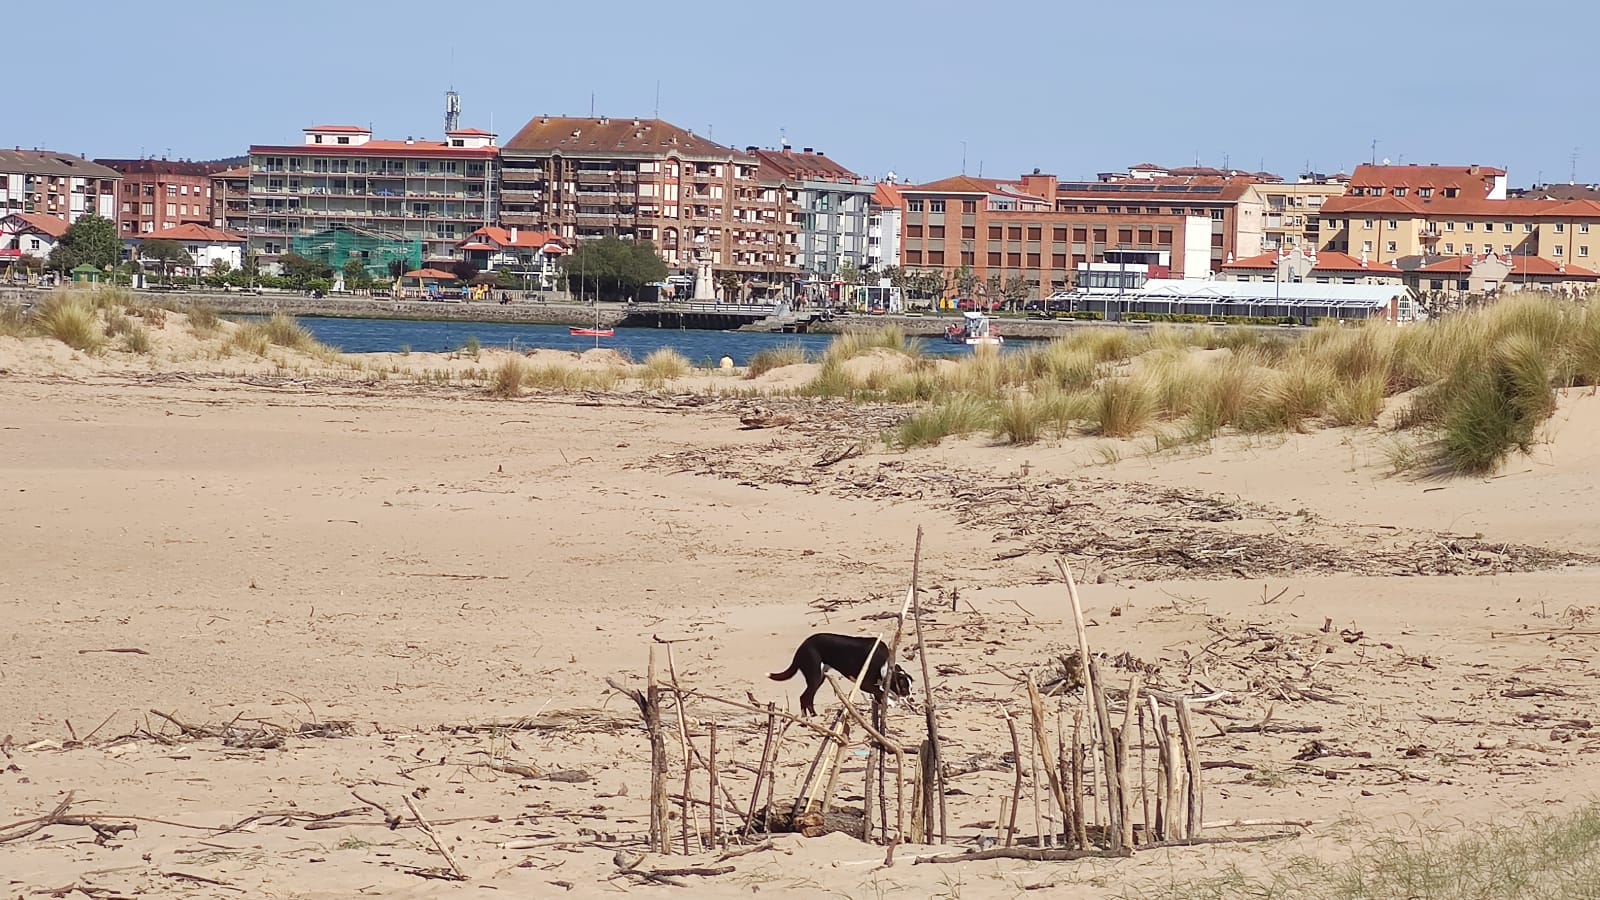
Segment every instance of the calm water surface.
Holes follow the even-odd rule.
[[[298,319],[318,340],[344,352],[447,352],[459,349],[470,337],[476,337],[482,346],[519,349],[546,348],[580,352],[597,346],[619,350],[639,361],[660,348],[672,348],[699,365],[713,364],[726,354],[738,365],[746,365],[752,354],[771,347],[800,346],[813,356],[819,354],[833,338],[829,335],[744,333],[688,329],[618,328],[612,338],[573,337],[566,326],[447,321],[440,322],[388,319],[323,318],[306,316]],[[934,339],[923,342],[927,353],[943,355],[964,355],[971,350]],[[261,319],[255,316],[240,316],[241,320]]]

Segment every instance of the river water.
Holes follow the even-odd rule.
[[[297,320],[320,341],[343,352],[446,352],[458,350],[473,336],[485,347],[522,349],[545,348],[579,352],[597,347],[616,349],[639,361],[661,347],[675,350],[697,365],[714,366],[723,355],[731,357],[736,365],[745,365],[753,354],[771,347],[800,346],[811,356],[819,355],[834,337],[830,335],[750,333],[687,329],[618,328],[611,338],[573,337],[566,326],[357,318],[329,318],[305,316]],[[933,339],[924,341],[924,350],[930,354],[958,356],[971,352],[968,348]],[[243,321],[262,317],[239,316]]]

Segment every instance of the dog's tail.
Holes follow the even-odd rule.
[[[769,678],[775,681],[785,681],[797,674],[800,668],[800,661],[798,653],[789,668],[782,672],[769,674]]]

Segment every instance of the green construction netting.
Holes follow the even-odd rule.
[[[339,272],[352,259],[361,261],[371,278],[380,279],[388,277],[391,261],[400,260],[408,270],[420,267],[422,263],[422,241],[363,229],[336,227],[312,234],[293,237],[291,251],[303,257],[323,262]]]

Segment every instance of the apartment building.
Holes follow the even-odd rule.
[[[70,225],[86,214],[95,214],[116,221],[119,172],[77,156],[52,151],[0,149],[0,215],[20,213],[50,216]]]
[[[1055,193],[1055,202],[1063,211],[1087,214],[1141,215],[1149,217],[1205,218],[1211,220],[1209,272],[1218,272],[1226,260],[1255,256],[1263,251],[1266,238],[1267,207],[1259,186],[1280,181],[1276,175],[1196,167],[1165,169],[1145,164],[1123,173],[1102,173],[1095,182],[1060,182]],[[1206,273],[1193,272],[1187,277],[1202,277]]]
[[[251,175],[251,168],[247,165],[228,169],[213,174],[211,182],[211,226],[217,228],[241,234],[248,232],[250,206],[249,195]]]
[[[865,267],[868,271],[881,274],[891,268],[898,268],[902,265],[901,246],[902,221],[904,212],[904,200],[895,184],[891,173],[890,177],[874,186],[874,192],[869,208],[867,263]]]
[[[1590,265],[1600,257],[1600,201],[1589,200],[1447,199],[1389,195],[1381,197],[1341,197],[1325,203],[1320,219],[1322,249],[1362,255],[1375,262],[1392,262],[1413,258],[1493,255],[1539,257],[1554,263]]]
[[[474,129],[451,130],[442,142],[418,139],[374,140],[370,129],[342,124],[306,127],[301,145],[257,145],[250,148],[248,203],[245,232],[250,241],[249,249],[270,259],[290,251],[293,239],[344,228],[380,235],[401,243],[420,242],[424,259],[457,259],[459,243],[471,232],[495,221],[498,214],[499,153],[494,134]]]
[[[757,176],[763,185],[775,185],[780,191],[787,191],[794,208],[789,214],[797,229],[800,267],[812,278],[836,276],[846,264],[860,271],[869,266],[868,239],[874,185],[817,150],[807,147],[797,153],[787,146],[778,151],[752,147],[745,152],[759,161]]]
[[[1301,247],[1315,248],[1319,246],[1319,213],[1329,198],[1343,196],[1348,186],[1349,176],[1342,173],[1331,176],[1308,172],[1294,182],[1274,181],[1256,182],[1255,189],[1262,199],[1264,210],[1262,250],[1273,251]]]
[[[1101,278],[1100,264],[1112,263],[1117,268],[1133,266],[1149,276],[1204,277],[1210,273],[1212,220],[1207,212],[1191,214],[1189,204],[1160,206],[1119,202],[1090,202],[1060,193],[1056,176],[1036,172],[1014,181],[957,176],[921,185],[898,186],[904,205],[901,235],[902,266],[909,270],[941,269],[952,274],[967,266],[979,284],[997,276],[1002,283],[1021,276],[1029,285],[1029,296],[1042,296],[1077,285],[1080,270]]]
[[[1505,200],[1508,196],[1507,173],[1504,169],[1475,165],[1464,166],[1416,165],[1385,165],[1359,165],[1349,179],[1347,194],[1352,197],[1379,197],[1412,198],[1423,201],[1435,200]]]
[[[96,159],[96,163],[122,173],[116,220],[121,238],[134,238],[186,224],[210,225],[212,216],[213,175],[226,167],[216,163],[146,159]]]
[[[658,119],[573,118],[542,116],[531,120],[502,148],[502,225],[549,232],[574,241],[610,236],[652,242],[671,269],[686,273],[702,265],[743,278],[750,294],[780,292],[802,272],[796,201],[781,184],[762,181],[760,160]]]

